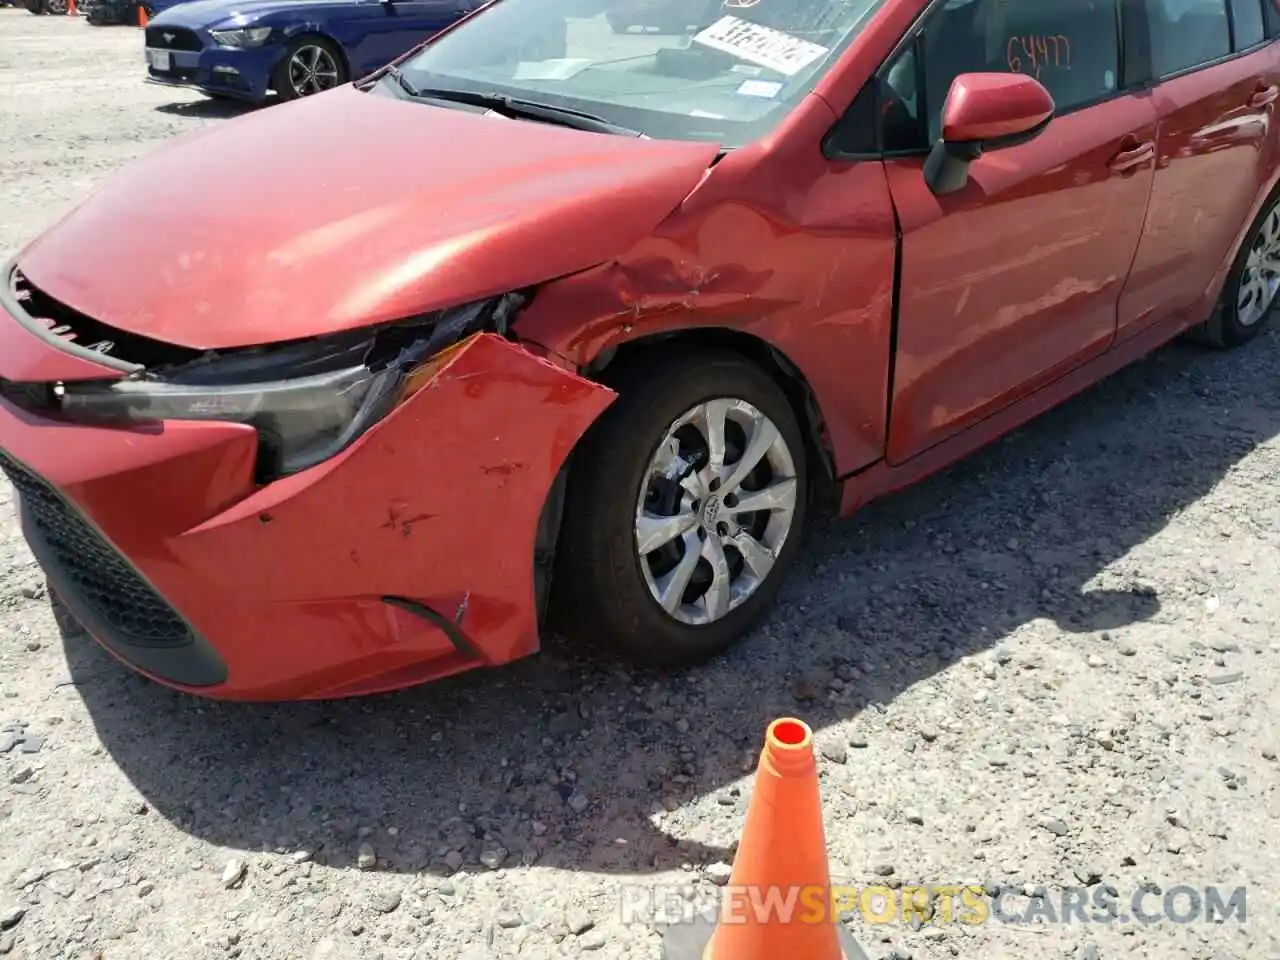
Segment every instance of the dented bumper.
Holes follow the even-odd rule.
[[[258,439],[252,427],[230,423],[172,421],[127,429],[61,424],[0,400],[0,465],[17,488],[27,540],[66,606],[99,642],[127,664],[167,685],[216,698],[267,700],[348,696],[399,688],[478,666],[508,663],[539,646],[533,558],[539,519],[549,491],[577,439],[613,400],[613,394],[492,334],[477,334],[447,354],[413,396],[339,456],[261,488],[252,479]],[[28,357],[34,351],[55,350],[12,324],[0,335],[0,354]],[[0,377],[16,379],[7,362],[0,355]]]

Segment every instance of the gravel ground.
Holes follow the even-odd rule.
[[[853,925],[872,957],[1249,958],[1280,957],[1280,922],[1270,897],[1280,866],[1272,829],[1280,818],[1271,714],[1280,706],[1277,469],[1280,465],[1280,344],[1274,334],[1231,356],[1175,345],[941,477],[865,511],[857,520],[818,532],[774,617],[733,656],[677,679],[638,673],[555,649],[514,667],[369,701],[260,707],[217,704],[174,694],[124,671],[82,636],[60,636],[7,501],[0,536],[0,726],[21,720],[40,749],[0,752],[0,954],[15,957],[313,958],[658,957],[654,919],[621,912],[621,890],[678,884],[691,897],[722,882],[751,787],[750,763],[771,717],[798,714],[818,730],[829,845],[836,876],[853,883],[975,882],[1015,891],[1004,911],[1025,914],[1037,887],[1113,889],[1123,907],[1142,885],[1247,888],[1247,921],[1128,923]],[[0,9],[0,254],[10,254],[115,167],[168,137],[217,120],[225,108],[141,82],[139,33]]]

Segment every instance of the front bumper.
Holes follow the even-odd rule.
[[[127,430],[66,424],[0,399],[0,465],[19,493],[24,530],[33,552],[69,611],[116,657],[165,685],[220,699],[276,700],[350,696],[400,688],[479,666],[506,663],[538,649],[533,563],[538,523],[546,497],[574,443],[614,398],[612,393],[491,334],[479,334],[440,359],[429,383],[352,447],[315,468],[260,488],[252,481],[258,436],[250,427],[218,422],[169,422]],[[6,357],[57,349],[0,316],[0,377],[17,378]]]
[[[272,73],[285,48],[273,42],[257,49],[234,49],[213,45],[211,40],[201,35],[207,46],[197,51],[147,47],[147,81],[161,85],[194,88],[251,102],[261,102],[268,97],[272,83]],[[167,55],[170,69],[158,70],[151,63],[152,53]]]

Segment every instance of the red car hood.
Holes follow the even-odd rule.
[[[118,329],[187,347],[222,348],[326,334],[449,306],[550,279],[606,261],[646,237],[697,185],[719,150],[715,145],[640,140],[486,116],[368,94],[349,88],[253,113],[183,138],[123,169],[19,254],[18,266],[32,284],[73,309]]]

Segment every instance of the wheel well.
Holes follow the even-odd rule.
[[[647,361],[660,351],[665,354],[674,349],[690,351],[723,351],[735,353],[751,361],[771,376],[787,397],[805,439],[808,460],[821,468],[810,473],[823,486],[835,485],[834,457],[827,439],[822,414],[811,387],[799,369],[777,349],[758,337],[727,328],[701,328],[673,334],[661,334],[641,338],[603,351],[583,370],[584,374],[607,385],[623,368]]]
[[[737,353],[768,373],[785,395],[805,440],[805,452],[810,463],[821,466],[809,471],[810,507],[814,513],[831,513],[837,505],[840,486],[836,479],[836,463],[824,429],[822,412],[806,377],[781,351],[753,335],[722,328],[703,328],[672,334],[655,334],[605,349],[581,371],[583,375],[607,386],[618,383],[628,369],[676,351]],[[564,494],[570,473],[575,469],[575,454],[570,454],[552,485],[539,520],[534,556],[534,587],[540,622],[547,612],[564,505]]]
[[[836,479],[834,457],[827,439],[822,414],[811,387],[799,369],[776,348],[757,337],[727,328],[701,328],[677,333],[648,336],[603,351],[581,371],[584,376],[608,386],[619,381],[624,371],[638,364],[653,362],[656,356],[669,357],[673,350],[700,352],[732,352],[749,360],[766,372],[781,388],[788,400],[804,438],[808,462],[820,466],[809,471],[811,508],[816,515],[833,511],[838,501],[839,485]],[[569,474],[575,467],[575,458],[572,453],[563,466],[549,494],[540,518],[534,559],[535,589],[540,621],[544,618],[551,589],[551,575],[564,505],[564,494]]]

